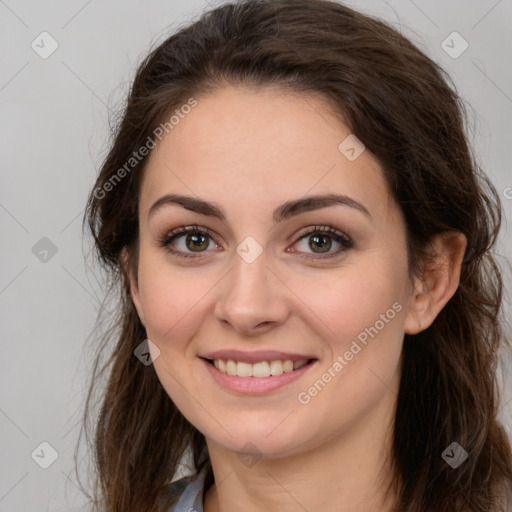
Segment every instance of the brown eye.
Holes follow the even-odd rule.
[[[160,246],[164,247],[170,253],[179,257],[191,258],[196,257],[193,253],[196,253],[198,257],[207,252],[211,242],[214,242],[211,232],[205,228],[197,226],[186,226],[175,229],[166,234],[159,240]],[[218,246],[214,243],[217,248]]]
[[[308,244],[310,248],[315,250],[319,248],[319,252],[328,252],[332,246],[332,241],[330,235],[314,235],[309,237]]]
[[[349,249],[353,248],[353,244],[350,238],[343,233],[329,226],[314,226],[301,235],[295,245],[299,245],[299,251],[291,251],[304,253],[303,258],[310,259],[317,259],[328,258],[338,256]],[[333,245],[333,241],[340,246],[338,250],[332,251]],[[300,244],[304,245],[300,249]]]
[[[207,237],[209,236],[201,233],[198,234],[187,234],[185,237],[185,243],[186,247],[194,252],[199,252],[207,248],[209,244]]]

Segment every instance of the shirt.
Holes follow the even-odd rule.
[[[178,502],[167,511],[170,512],[203,512],[204,490],[205,479],[209,465],[205,465],[198,475],[197,479],[194,480],[194,475],[189,475],[171,483],[169,489],[169,493],[176,496],[180,496]]]

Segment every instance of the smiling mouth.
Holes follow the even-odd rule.
[[[274,376],[278,376],[284,373],[291,373],[312,363],[318,359],[304,359],[295,361],[289,360],[265,360],[253,364],[245,362],[231,360],[217,359],[204,359],[222,373],[233,376],[244,377],[266,378]]]

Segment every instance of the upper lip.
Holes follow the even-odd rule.
[[[213,359],[231,360],[255,364],[262,361],[277,360],[291,360],[294,362],[304,360],[316,359],[314,356],[301,354],[282,352],[273,350],[248,352],[237,350],[222,350],[218,351],[212,352],[199,356],[208,359],[215,360]]]

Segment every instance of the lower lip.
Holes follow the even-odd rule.
[[[315,366],[318,360],[314,360],[299,369],[276,376],[272,376],[263,378],[251,377],[242,377],[229,375],[218,370],[213,364],[209,363],[206,359],[201,359],[214,379],[223,387],[229,390],[245,394],[262,394],[270,392],[282,387],[301,377]]]

